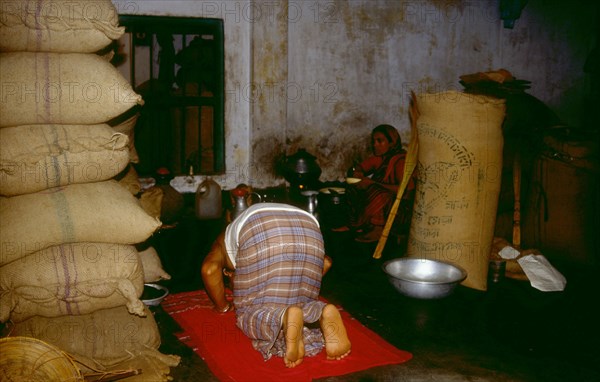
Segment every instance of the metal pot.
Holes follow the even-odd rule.
[[[310,186],[316,184],[321,174],[321,169],[316,161],[316,157],[310,154],[305,149],[301,148],[294,154],[284,158],[282,165],[282,170],[284,178],[293,186]]]
[[[345,189],[338,187],[326,187],[321,189],[320,188],[320,193],[319,198],[322,202],[328,206],[337,206],[342,204],[345,196]]]
[[[320,217],[324,224],[333,227],[340,227],[348,224],[347,206],[345,200],[345,189],[340,187],[326,187],[319,190],[319,207],[321,212]]]

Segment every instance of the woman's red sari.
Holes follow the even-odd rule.
[[[397,193],[391,191],[380,184],[399,185],[403,175],[406,157],[406,152],[402,149],[400,138],[395,128],[384,124],[386,132],[390,139],[390,148],[388,152],[380,156],[371,156],[361,163],[358,169],[365,174],[371,174],[370,179],[375,182],[364,188],[352,187],[347,187],[346,196],[348,201],[350,225],[355,229],[369,230],[374,226],[384,226]],[[409,222],[411,211],[410,198],[414,189],[414,183],[411,179],[408,185],[405,194],[397,212],[396,223],[405,227]]]

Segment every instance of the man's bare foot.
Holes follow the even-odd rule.
[[[322,315],[320,319],[320,326],[324,336],[327,359],[332,360],[339,360],[350,354],[351,348],[351,343],[349,339],[339,311],[333,304],[327,304],[323,309]]]
[[[303,312],[299,307],[293,306],[288,308],[284,314],[283,321],[283,329],[285,337],[286,347],[286,352],[284,358],[285,367],[292,368],[298,366],[303,360],[305,353],[303,337]]]

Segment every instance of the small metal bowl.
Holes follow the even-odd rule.
[[[396,289],[400,293],[406,296],[419,299],[437,299],[445,297],[451,294],[457,285],[463,281],[467,276],[467,272],[458,266],[447,262],[415,258],[397,258],[384,263],[382,267],[390,282]]]
[[[163,292],[157,297],[146,299],[142,299],[143,303],[148,306],[159,306],[162,301],[169,293],[168,288],[157,284],[148,283],[144,284],[144,291],[154,292],[152,293],[156,295],[156,290]]]

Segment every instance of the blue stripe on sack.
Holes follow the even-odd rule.
[[[49,194],[54,203],[54,210],[57,216],[58,220],[62,233],[62,242],[66,243],[75,242],[75,230],[73,222],[71,216],[69,208],[69,204],[65,195],[62,190],[58,192],[54,192]]]

